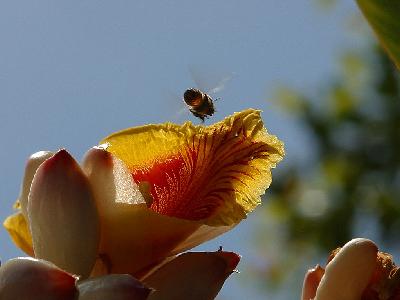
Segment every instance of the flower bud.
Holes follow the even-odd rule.
[[[18,199],[21,206],[21,210],[26,220],[28,216],[27,210],[28,202],[28,198],[31,186],[32,181],[37,170],[40,165],[47,159],[51,157],[55,153],[48,151],[40,151],[31,155],[28,160],[26,164],[24,176],[19,197]]]
[[[322,278],[317,290],[315,300],[359,300],[368,284],[370,279],[373,274],[377,264],[377,256],[378,248],[373,242],[367,239],[357,238],[359,239],[354,239],[347,243],[329,263],[326,268],[324,276]]]
[[[238,255],[232,252],[219,251],[215,252],[191,252],[182,254],[159,268],[143,280],[144,283],[155,290],[148,298],[150,300],[159,300],[166,299],[183,300],[187,299],[196,300],[211,300],[215,298],[227,278],[234,270],[239,262],[240,258]]]
[[[116,300],[146,300],[152,289],[146,287],[133,277],[126,274],[113,274],[89,279],[82,282],[78,285],[79,291],[79,300],[107,300],[111,299]]]
[[[0,300],[7,300],[25,299],[34,300],[75,300],[78,293],[75,285],[76,279],[74,276],[60,269],[54,265],[46,261],[29,258],[17,258],[9,261],[0,267]]]
[[[64,270],[86,278],[90,273],[96,258],[99,241],[99,222],[93,194],[87,178],[73,158],[65,150],[61,150],[41,164],[37,171],[32,184],[29,196],[28,211],[34,250],[36,257],[51,261]]]

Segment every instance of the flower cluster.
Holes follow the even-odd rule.
[[[31,156],[27,163],[20,195],[16,205],[18,212],[5,220],[4,225],[17,245],[31,257],[11,260],[0,267],[0,299],[14,299],[214,299],[226,279],[235,269],[240,259],[237,254],[220,250],[215,252],[184,252],[233,228],[260,203],[262,195],[271,182],[271,171],[284,155],[283,144],[274,136],[268,134],[262,123],[259,111],[248,109],[211,126],[195,126],[188,122],[180,126],[169,123],[131,128],[108,136],[87,152],[80,166],[65,149],[56,152],[42,151]]]

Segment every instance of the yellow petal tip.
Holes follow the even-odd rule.
[[[28,225],[22,213],[18,212],[6,218],[3,225],[10,235],[14,243],[23,251],[30,256],[34,256],[32,241],[32,239]]]

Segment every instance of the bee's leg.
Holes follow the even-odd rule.
[[[189,109],[192,114],[196,117],[200,119],[201,119],[202,123],[204,123],[205,116],[202,114],[200,114],[193,109]]]

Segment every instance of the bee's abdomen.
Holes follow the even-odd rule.
[[[207,95],[205,95],[204,100],[197,108],[198,112],[203,113],[201,114],[206,115],[210,116],[213,115],[215,111],[213,102],[211,98]]]
[[[186,104],[190,106],[197,106],[201,104],[203,100],[204,95],[203,94],[200,90],[194,88],[190,88],[185,91],[183,97]]]

